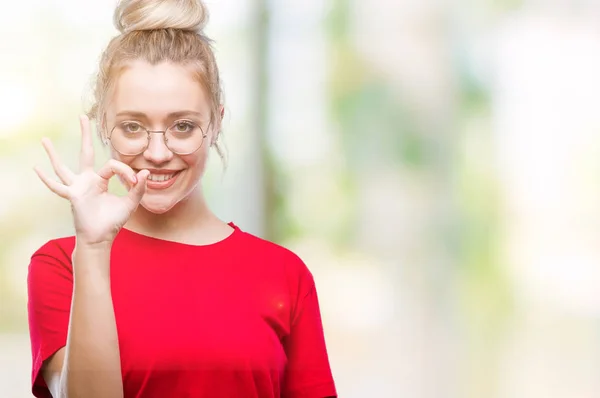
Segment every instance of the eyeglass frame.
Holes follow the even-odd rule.
[[[115,124],[110,131],[106,138],[110,143],[111,147],[120,154],[124,156],[137,156],[145,152],[149,147],[151,138],[150,134],[162,134],[164,143],[167,148],[173,153],[177,155],[183,156],[190,155],[198,151],[203,145],[206,138],[208,134],[204,130],[199,124],[195,122],[190,120],[185,119],[176,121],[170,126],[164,130],[150,130],[145,126],[141,123],[133,121],[126,121]],[[145,147],[139,152],[133,154],[129,154],[123,153],[117,149],[113,143],[111,138],[115,128],[120,124],[124,123],[132,123],[136,124],[145,130],[147,134],[147,143]],[[194,125],[199,128],[202,133],[202,140],[198,148],[190,152],[186,152],[182,153],[173,151],[168,144],[168,138],[166,137],[166,133],[170,128],[183,121]]]

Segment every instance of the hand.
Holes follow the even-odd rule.
[[[136,174],[128,165],[113,159],[109,160],[98,172],[94,172],[94,152],[90,124],[87,117],[82,116],[80,120],[82,136],[80,159],[80,169],[78,175],[72,171],[61,162],[50,140],[46,138],[41,141],[48,155],[54,170],[61,182],[47,177],[37,166],[33,168],[41,180],[50,190],[59,196],[70,201],[73,215],[78,244],[91,245],[107,243],[111,244],[118,232],[139,204],[145,191],[147,178],[150,173],[145,169]],[[117,174],[129,189],[128,196],[121,197],[108,193],[109,180]]]

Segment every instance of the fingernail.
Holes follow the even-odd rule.
[[[137,178],[135,175],[131,177],[131,180],[134,184],[137,183]]]

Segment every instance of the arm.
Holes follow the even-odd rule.
[[[43,369],[43,376],[54,398],[105,398],[117,398],[123,396],[123,390],[118,341],[110,285],[110,246],[104,245],[97,247],[76,247],[73,253],[73,291],[70,318],[66,345],[47,360]]]
[[[145,170],[136,173],[127,165],[114,159],[109,160],[97,173],[94,169],[94,150],[90,124],[88,117],[80,117],[82,136],[79,173],[75,173],[63,164],[49,139],[45,138],[41,142],[48,155],[55,173],[60,181],[50,178],[37,166],[33,168],[44,184],[54,193],[70,202],[73,215],[76,235],[76,247],[71,251],[72,273],[66,278],[60,276],[60,261],[47,255],[51,260],[49,264],[38,258],[30,263],[29,292],[29,319],[33,358],[32,375],[32,391],[36,397],[48,397],[50,389],[55,398],[118,398],[123,396],[123,391],[118,342],[110,285],[110,256],[112,244],[118,232],[139,204],[144,193],[149,172]],[[109,180],[116,175],[126,182],[129,192],[126,196],[118,197],[108,192]],[[43,257],[43,253],[38,253],[38,257]]]
[[[288,398],[313,398],[338,397],[330,366],[325,340],[317,293],[312,275],[308,274],[303,284],[305,287],[294,312],[290,333],[284,341],[284,345],[288,358],[283,397]]]

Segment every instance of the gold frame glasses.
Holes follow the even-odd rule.
[[[113,149],[124,156],[136,156],[145,152],[149,147],[151,138],[151,134],[162,134],[165,145],[172,153],[179,155],[189,155],[194,153],[202,147],[207,134],[200,125],[189,120],[179,120],[174,122],[171,126],[164,130],[150,130],[140,123],[133,121],[125,121],[117,124],[111,129],[107,138],[110,142]],[[128,152],[123,152],[123,148],[118,148],[113,139],[115,129],[120,128],[128,129],[128,126],[136,126],[140,130],[132,131],[131,134],[139,134],[145,132],[146,134],[146,143],[141,150]],[[179,133],[183,133],[176,130],[177,125],[184,125],[189,127],[193,131],[198,128],[201,133],[201,138],[200,143],[193,146],[196,148],[185,151],[174,149],[169,145],[169,134],[173,135]],[[176,138],[172,137],[170,138],[173,140]]]

